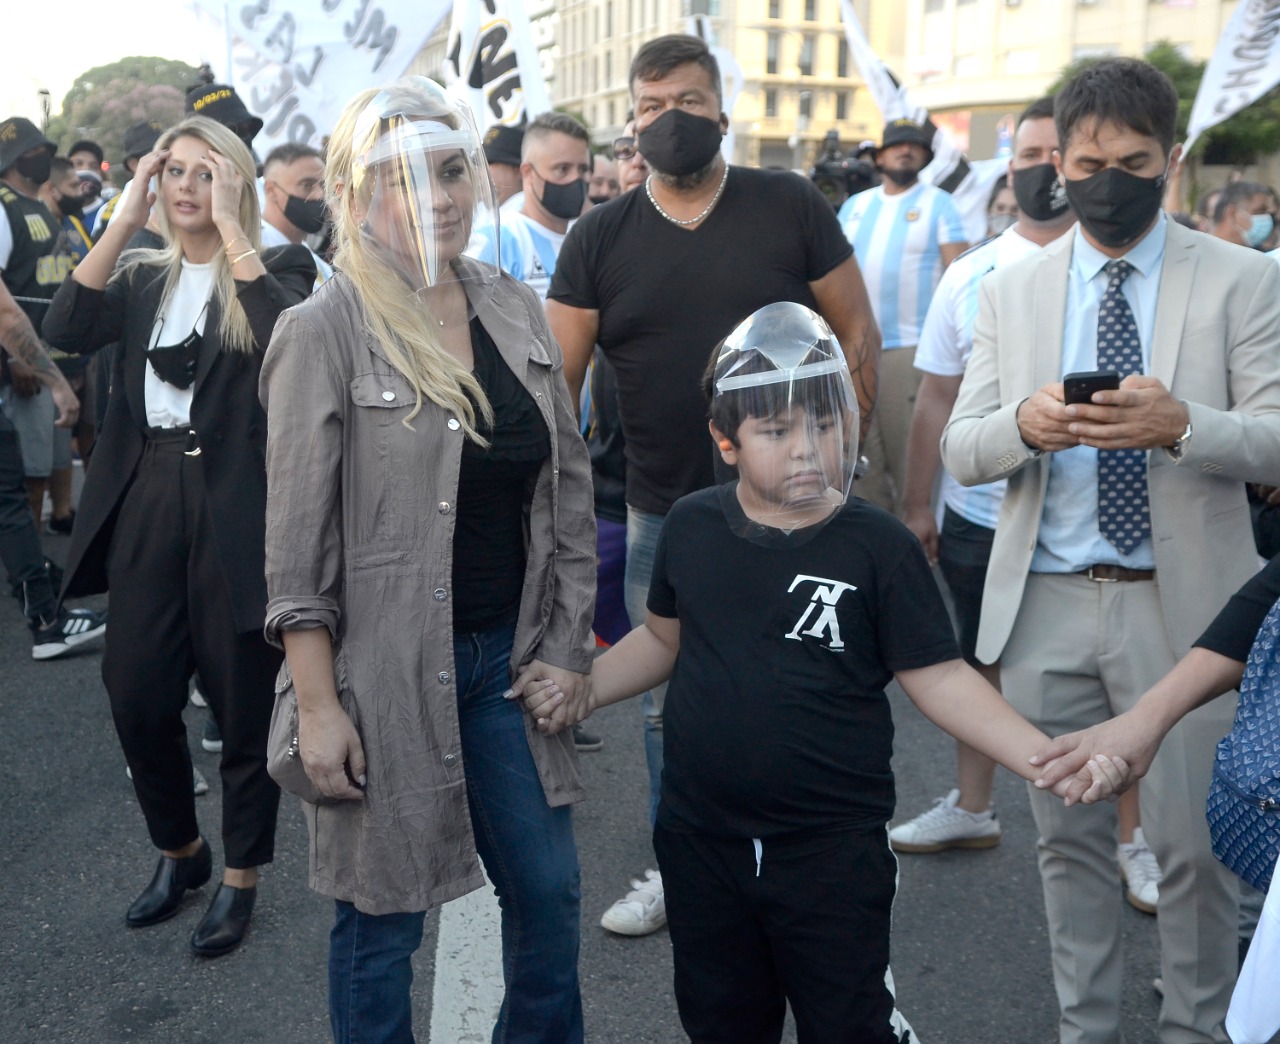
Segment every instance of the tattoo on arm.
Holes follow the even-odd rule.
[[[866,439],[878,391],[878,361],[879,351],[873,344],[864,326],[861,336],[849,354],[852,381],[858,401],[860,417],[860,441]]]
[[[43,346],[33,326],[25,314],[19,311],[17,315],[11,317],[7,328],[0,332],[0,346],[13,358],[25,363],[35,370],[38,377],[42,377],[49,373],[57,373],[56,367]]]

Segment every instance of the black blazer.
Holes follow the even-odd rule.
[[[258,398],[258,380],[263,356],[280,313],[307,297],[315,282],[315,264],[305,246],[292,245],[263,252],[266,276],[236,284],[238,299],[250,322],[256,344],[252,352],[222,352],[218,334],[219,314],[216,299],[210,302],[194,384],[190,421],[199,443],[215,542],[239,634],[262,630],[267,596],[264,572],[266,483],[265,468],[266,418]],[[110,397],[77,512],[62,592],[64,598],[107,591],[107,559],[117,515],[144,449],[147,424],[144,388],[146,353],[165,281],[165,272],[158,267],[136,268],[130,279],[114,278],[104,291],[91,290],[68,278],[55,295],[46,314],[42,332],[49,343],[69,353],[88,354],[116,341],[120,344],[113,361]]]

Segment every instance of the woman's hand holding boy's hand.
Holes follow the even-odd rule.
[[[525,708],[536,718],[538,730],[548,735],[553,735],[586,719],[595,710],[594,695],[589,674],[581,674],[551,665],[539,660],[533,660],[522,668],[507,695],[509,699],[522,699]]]
[[[1146,720],[1139,707],[1090,728],[1058,737],[1031,757],[1031,764],[1041,767],[1042,773],[1035,785],[1062,796],[1068,805],[1078,802],[1091,803],[1099,798],[1087,798],[1092,780],[1087,773],[1098,757],[1104,754],[1125,766],[1124,777],[1115,793],[1122,792],[1147,773],[1164,734],[1162,730]]]

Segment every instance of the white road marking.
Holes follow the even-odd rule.
[[[441,908],[436,954],[430,1037],[431,1044],[489,1044],[503,997],[500,910],[491,884],[486,880],[485,886]]]

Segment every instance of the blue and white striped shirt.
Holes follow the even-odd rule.
[[[943,272],[940,246],[965,241],[964,224],[950,196],[933,186],[918,182],[911,190],[890,196],[880,187],[859,193],[846,201],[837,217],[855,252],[886,349],[918,345],[931,298]]]

